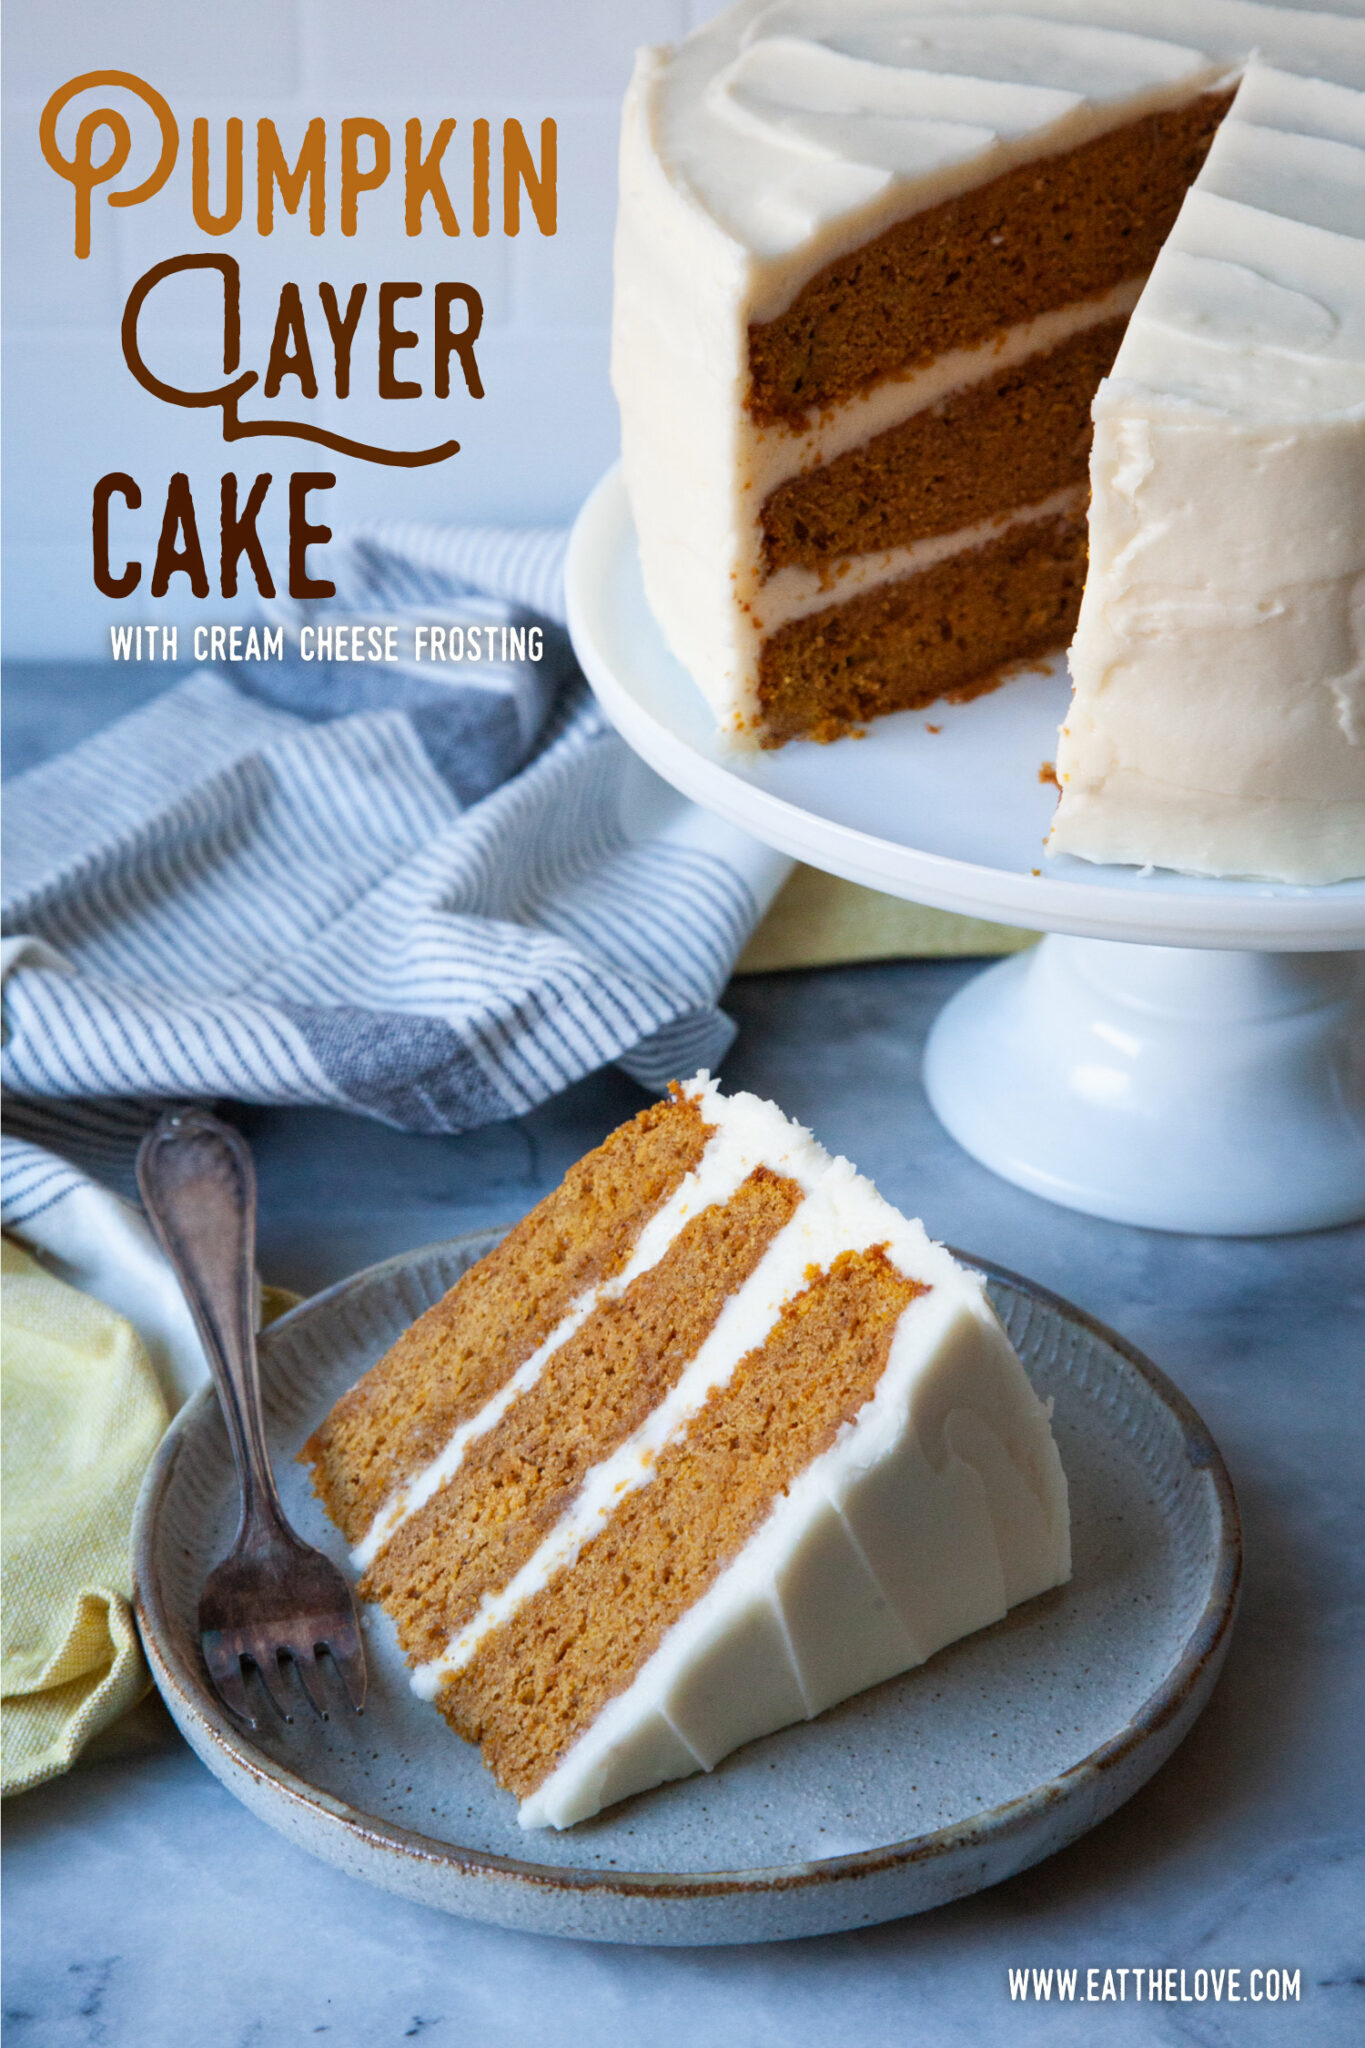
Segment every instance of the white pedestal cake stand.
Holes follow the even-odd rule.
[[[1057,1203],[1116,1220],[1177,1231],[1260,1235],[1328,1226],[1365,1216],[1365,880],[1316,888],[1199,878],[1043,856],[1054,791],[1038,779],[1069,697],[1063,662],[973,702],[880,719],[865,738],[747,755],[727,749],[695,684],[669,653],[644,597],[628,503],[616,470],[590,496],[576,524],[566,565],[570,629],[579,659],[609,717],[638,755],[686,796],[795,858],[858,883],[930,906],[1048,932],[1041,945],[980,973],[939,1015],[926,1048],[925,1081],[936,1115],[964,1148],[1001,1175]]]

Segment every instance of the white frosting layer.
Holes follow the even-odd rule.
[[[1142,4],[1119,10],[1140,26],[1097,26],[1085,8],[966,6],[921,0],[889,6],[878,0],[742,0],[677,48],[658,101],[658,145],[664,164],[718,228],[754,260],[749,319],[771,320],[817,270],[901,218],[1001,175],[1022,160],[1079,146],[1107,128],[1182,99],[1225,74],[1229,60],[1190,41],[1189,13],[1175,38],[1145,29]]]
[[[1241,0],[1030,0],[797,0],[740,0],[663,57],[651,99],[656,151],[671,185],[752,263],[747,319],[770,320],[829,262],[900,219],[1003,174],[1021,161],[1076,148],[1106,130],[1215,86],[1254,53],[1283,69],[1365,87],[1365,56],[1351,6],[1311,12]]]
[[[1197,873],[1325,882],[1365,873],[1365,95],[1253,65],[1160,257],[1095,406],[1089,575],[1071,661],[1075,692],[1056,754],[1062,794],[1048,848],[1094,860],[1154,863]]]

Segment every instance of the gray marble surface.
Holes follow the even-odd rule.
[[[505,2048],[648,2042],[666,2048],[866,2043],[1264,2043],[1291,2041],[1337,2048],[1365,2040],[1365,1651],[1362,1647],[1361,1477],[1365,1469],[1365,1230],[1249,1242],[1176,1237],[1104,1223],[1055,1208],[994,1179],[955,1148],[928,1112],[918,1069],[927,1024],[972,966],[899,963],[743,979],[726,998],[741,1032],[724,1070],[729,1084],[773,1096],[944,1237],[1033,1277],[1111,1323],[1155,1358],[1201,1409],[1227,1456],[1245,1520],[1248,1583],[1229,1663],[1208,1711],[1172,1762],[1122,1812],[1070,1849],[1001,1887],[915,1920],[805,1943],[717,1950],[650,1951],[536,1940],[447,1918],[370,1890],[290,1848],[234,1803],[182,1745],[158,1710],[147,1710],[110,1753],[6,1808],[4,2039],[61,2048],[90,2043],[239,2048],[258,2042],[394,2043],[414,2039]],[[401,1247],[514,1218],[553,1185],[568,1164],[645,1098],[611,1071],[524,1119],[453,1139],[413,1138],[327,1112],[241,1111],[260,1163],[262,1266],[270,1279],[306,1292]],[[1088,1967],[1183,1970],[1240,1968],[1243,2003],[1136,2003],[1129,1977],[1123,2003],[1012,2003],[1008,1970]],[[47,669],[14,678],[9,772],[75,738],[119,706],[99,678]],[[1302,1973],[1298,2004],[1250,2003],[1248,1972],[1267,1965]]]

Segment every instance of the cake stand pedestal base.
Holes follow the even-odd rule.
[[[1129,944],[1056,935],[976,977],[943,1008],[925,1048],[925,1081],[932,1107],[953,1138],[992,1171],[1056,1203],[1124,1223],[1217,1236],[1275,1234],[1332,1226],[1365,1217],[1365,954],[1238,952]]]

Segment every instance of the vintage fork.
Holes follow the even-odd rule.
[[[319,1552],[303,1543],[287,1522],[277,1494],[264,1434],[255,1339],[254,1278],[256,1191],[251,1153],[240,1134],[205,1111],[191,1108],[167,1113],[142,1143],[136,1172],[150,1221],[192,1308],[217,1387],[241,1487],[242,1515],[231,1553],[209,1574],[199,1604],[200,1643],[216,1692],[233,1715],[254,1729],[258,1721],[243,1673],[244,1659],[254,1666],[267,1697],[284,1720],[292,1720],[291,1697],[281,1660],[290,1661],[304,1695],[320,1716],[327,1714],[327,1695],[320,1678],[319,1652],[327,1653],[347,1702],[358,1713],[364,1706],[366,1671],[353,1594],[339,1570]]]

